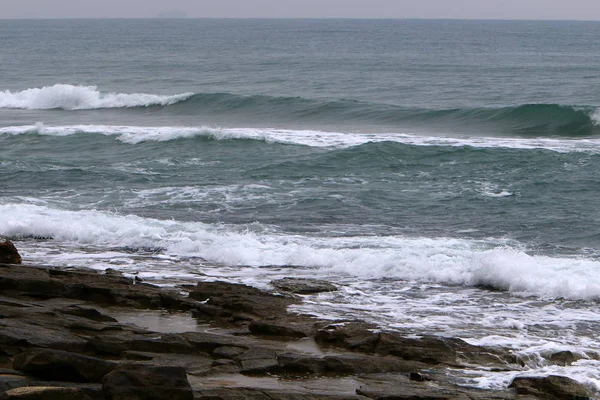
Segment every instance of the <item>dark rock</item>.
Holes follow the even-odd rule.
[[[406,360],[433,365],[442,364],[456,366],[463,363],[487,365],[504,365],[515,362],[515,358],[506,351],[490,348],[475,346],[471,345],[460,339],[424,335],[418,338],[404,336],[394,332],[377,332],[372,325],[359,322],[357,323],[335,324],[324,327],[317,332],[315,339],[318,343],[342,347],[354,351],[358,351],[371,354],[390,355]]]
[[[212,356],[218,358],[226,358],[230,359],[241,354],[242,353],[247,350],[247,349],[239,347],[225,346],[224,346],[216,348],[212,353]]]
[[[12,319],[0,319],[0,349],[4,346],[9,346],[16,348],[38,347],[59,349],[64,350],[71,350],[75,352],[83,352],[88,342],[80,337],[71,333],[68,329],[48,323],[44,325],[41,321],[29,322],[10,318]]]
[[[365,397],[354,395],[347,395],[311,392],[304,390],[277,390],[258,388],[251,388],[219,388],[201,389],[196,392],[196,399],[217,400],[365,400]]]
[[[419,338],[405,337],[400,334],[385,332],[380,334],[378,343],[374,351],[378,354],[385,355],[389,354],[406,360],[410,360],[430,364],[462,365],[464,363],[470,364],[489,365],[499,364],[504,365],[515,362],[514,357],[507,352],[493,348],[489,348],[471,345],[460,339],[425,335]]]
[[[212,362],[212,366],[216,367],[227,366],[231,366],[236,365],[235,361],[234,361],[230,359],[217,359]]]
[[[181,367],[153,366],[134,364],[125,364],[118,367],[104,377],[103,384],[103,390],[108,400],[162,400],[166,399],[173,400],[193,400],[194,396],[190,385],[187,379],[185,370]]]
[[[225,318],[231,317],[232,315],[231,311],[223,310],[223,308],[206,304],[199,304],[194,307],[191,311],[193,317],[201,319],[213,319],[218,317]]]
[[[388,356],[383,357],[356,355],[336,355],[332,356],[328,356],[324,358],[325,364],[325,371],[329,374],[367,374],[397,372],[408,372],[418,366],[416,363],[404,361],[394,357]]]
[[[278,356],[278,363],[282,372],[289,375],[295,375],[302,374],[300,375],[313,374],[320,374],[324,373],[326,366],[325,360],[308,356],[302,354],[290,353],[283,353]]]
[[[302,338],[308,336],[307,332],[308,330],[305,326],[299,325],[294,325],[293,323],[287,324],[283,324],[275,322],[261,320],[251,322],[248,328],[252,333],[259,335],[284,337],[293,338]]]
[[[223,346],[242,347],[247,350],[251,345],[243,338],[205,332],[187,332],[182,334],[183,337],[199,351],[208,353],[212,353],[216,349]]]
[[[337,291],[337,287],[329,282],[321,280],[305,278],[285,278],[271,281],[272,285],[277,288],[289,292],[299,294],[313,294],[325,292]]]
[[[262,374],[271,372],[275,371],[279,368],[279,364],[277,360],[273,358],[267,359],[256,359],[246,360],[240,361],[241,368],[241,372],[245,374]]]
[[[591,393],[585,386],[570,378],[554,375],[543,377],[516,377],[508,388],[514,388],[519,395],[530,395],[549,400],[583,400],[592,399]]]
[[[131,341],[131,349],[138,351],[160,353],[176,353],[187,354],[195,352],[195,348],[183,335],[179,334],[169,333],[165,334],[136,335]]]
[[[482,392],[483,397],[479,397],[477,390],[469,390],[456,387],[441,387],[439,386],[410,381],[408,377],[404,376],[382,375],[384,376],[364,377],[360,379],[363,383],[356,391],[357,394],[362,395],[370,399],[383,400],[482,400],[502,399],[505,400],[514,399],[514,395],[509,394],[497,396],[488,392]]]
[[[286,307],[295,302],[295,300],[287,297],[277,296],[246,285],[223,282],[199,282],[194,290],[190,292],[189,297],[196,300],[202,301],[211,306],[215,306],[224,309],[229,310],[235,313],[256,315],[262,317],[273,317],[280,316],[285,313]]]
[[[74,382],[100,382],[104,376],[118,365],[113,362],[64,351],[47,349],[31,349],[16,356],[13,362],[13,367],[18,370],[43,379],[50,380]]]
[[[104,314],[93,308],[84,307],[77,305],[70,305],[72,306],[57,310],[64,314],[76,316],[88,319],[99,322],[116,322],[118,321],[114,318]]]
[[[4,371],[0,373],[0,393],[8,390],[24,386],[28,386],[29,379],[25,376],[20,374],[16,371]]]
[[[4,242],[0,243],[0,264],[22,264],[22,259],[17,249],[14,245],[9,239]]]
[[[240,364],[242,373],[251,374],[260,374],[270,372],[276,370],[279,366],[276,353],[270,350],[258,348],[253,348],[235,357],[235,360]]]
[[[349,349],[350,350],[368,353],[374,352],[379,340],[379,334],[374,331],[377,327],[371,324],[360,322],[349,322],[347,323],[331,324],[319,329],[315,336],[315,340],[320,344],[335,346]]]
[[[9,390],[1,394],[0,395],[0,400],[93,400],[79,388],[42,386],[33,386],[31,387],[23,387]]]
[[[434,380],[429,376],[418,372],[410,372],[409,375],[409,379],[412,381],[421,382],[430,381]]]
[[[89,341],[90,346],[92,347],[97,354],[115,355],[119,355],[123,352],[132,348],[133,335],[128,332],[124,333],[115,333],[93,336]]]
[[[59,297],[64,297],[67,293],[67,289],[64,283],[49,276],[49,272],[46,269],[29,267],[25,268],[12,265],[5,265],[0,271],[0,290],[7,295],[15,294],[19,295],[24,294],[28,296],[44,299]]]
[[[138,361],[137,363],[155,366],[168,366],[181,367],[185,369],[187,373],[200,375],[208,373],[213,365],[213,359],[207,354],[184,354],[162,353],[156,353],[132,351],[126,351],[122,356],[127,359]]]
[[[550,355],[549,360],[553,363],[563,366],[569,365],[576,361],[578,358],[570,351],[563,351],[555,353],[554,353]]]

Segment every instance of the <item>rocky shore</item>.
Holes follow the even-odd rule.
[[[326,282],[290,279],[273,282],[273,293],[247,286],[222,282],[201,282],[172,289],[161,288],[125,277],[115,271],[104,272],[0,263],[0,399],[111,399],[115,400],[148,399],[272,400],[311,399],[335,400],[382,399],[590,399],[595,397],[586,387],[566,377],[555,376],[515,379],[508,389],[500,391],[484,391],[455,385],[445,374],[446,368],[465,368],[475,365],[497,370],[514,369],[520,362],[509,350],[474,346],[459,339],[382,331],[361,321],[323,321],[307,316],[287,313],[288,306],[302,301],[302,294],[337,289]]]

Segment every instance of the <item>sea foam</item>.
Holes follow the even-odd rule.
[[[494,239],[482,241],[446,238],[398,237],[324,237],[286,234],[267,227],[254,228],[154,219],[96,211],[69,211],[41,205],[25,204],[0,204],[0,214],[6,217],[0,229],[0,234],[12,237],[49,237],[55,242],[73,247],[70,251],[77,252],[79,247],[94,246],[107,249],[124,247],[162,249],[165,255],[179,257],[199,257],[210,262],[233,267],[288,266],[292,265],[313,270],[315,275],[327,276],[333,274],[368,279],[391,279],[468,286],[484,286],[507,291],[515,295],[536,296],[543,298],[600,299],[600,278],[597,273],[600,262],[582,258],[560,258],[528,254],[516,244]]]
[[[0,108],[13,108],[34,110],[39,109],[56,109],[75,110],[109,108],[117,108],[138,107],[156,105],[170,105],[189,98],[194,93],[186,93],[174,95],[162,95],[139,93],[116,93],[100,92],[96,86],[88,86],[64,84],[57,84],[38,88],[32,88],[16,92],[7,91],[0,92]]]
[[[65,136],[77,134],[99,134],[109,136],[115,136],[117,140],[130,144],[157,141],[162,142],[200,137],[206,137],[218,140],[256,140],[272,143],[290,144],[326,148],[347,148],[367,143],[386,142],[386,141],[417,146],[437,146],[487,148],[541,149],[564,153],[577,152],[600,153],[600,139],[592,138],[583,139],[529,138],[482,136],[444,136],[409,133],[368,133],[258,128],[225,128],[205,126],[131,126],[109,125],[75,125],[53,126],[38,123],[33,125],[9,126],[0,128],[0,135],[36,134],[54,136]]]

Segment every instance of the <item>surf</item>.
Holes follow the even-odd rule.
[[[341,149],[359,146],[370,143],[390,142],[420,147],[459,147],[513,149],[523,149],[527,150],[542,149],[562,153],[579,152],[600,153],[600,138],[538,138],[494,136],[446,135],[392,132],[372,133],[264,128],[226,128],[211,126],[138,126],[116,125],[46,125],[41,122],[31,125],[8,126],[0,128],[0,138],[37,135],[54,137],[58,140],[63,137],[97,135],[113,137],[120,142],[131,145],[136,145],[152,142],[165,142],[202,139],[221,141],[246,140],[259,141],[269,144],[278,144],[302,146],[327,149]]]
[[[98,90],[97,86],[91,86],[64,84],[57,84],[38,88],[31,88],[15,92],[7,90],[0,92],[0,108],[6,108],[36,110],[60,109],[65,110],[87,110],[92,109],[146,107],[154,105],[171,105],[191,97],[193,93],[185,93],[173,95],[162,95],[142,93],[128,93],[102,92]]]

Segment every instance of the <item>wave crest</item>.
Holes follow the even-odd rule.
[[[600,277],[597,273],[600,262],[593,260],[530,255],[514,247],[507,247],[507,242],[501,239],[480,241],[446,238],[356,236],[331,238],[274,233],[268,229],[249,230],[245,227],[154,219],[96,211],[69,211],[40,205],[0,203],[0,213],[8,217],[0,227],[0,235],[17,238],[26,237],[44,237],[65,246],[71,246],[74,253],[81,252],[80,247],[98,246],[107,249],[164,249],[172,257],[199,257],[210,262],[228,266],[300,266],[312,269],[315,274],[340,274],[365,279],[391,278],[410,281],[496,288],[513,294],[546,298],[564,298],[578,300],[596,300],[600,298]],[[28,257],[58,264],[61,255],[52,255],[32,248]],[[94,258],[94,253],[84,253],[84,257]]]
[[[89,109],[118,108],[145,107],[155,105],[167,106],[188,99],[194,93],[186,93],[174,95],[161,95],[141,93],[101,93],[96,86],[90,86],[63,84],[28,89],[14,93],[8,90],[0,92],[0,108],[11,108],[37,110],[50,109],[79,110]]]
[[[414,146],[460,147],[520,149],[528,150],[541,149],[563,153],[582,152],[600,155],[600,138],[584,138],[577,140],[570,138],[536,138],[468,136],[459,137],[397,133],[362,133],[303,130],[247,128],[223,128],[204,126],[193,127],[185,126],[130,126],[108,125],[81,125],[47,126],[41,123],[33,125],[11,126],[0,128],[0,135],[42,135],[60,137],[81,134],[95,134],[109,136],[115,136],[117,140],[129,144],[138,144],[146,142],[165,142],[179,140],[192,140],[198,138],[206,138],[212,140],[257,140],[271,144],[275,143],[284,144],[336,149],[386,142]]]

